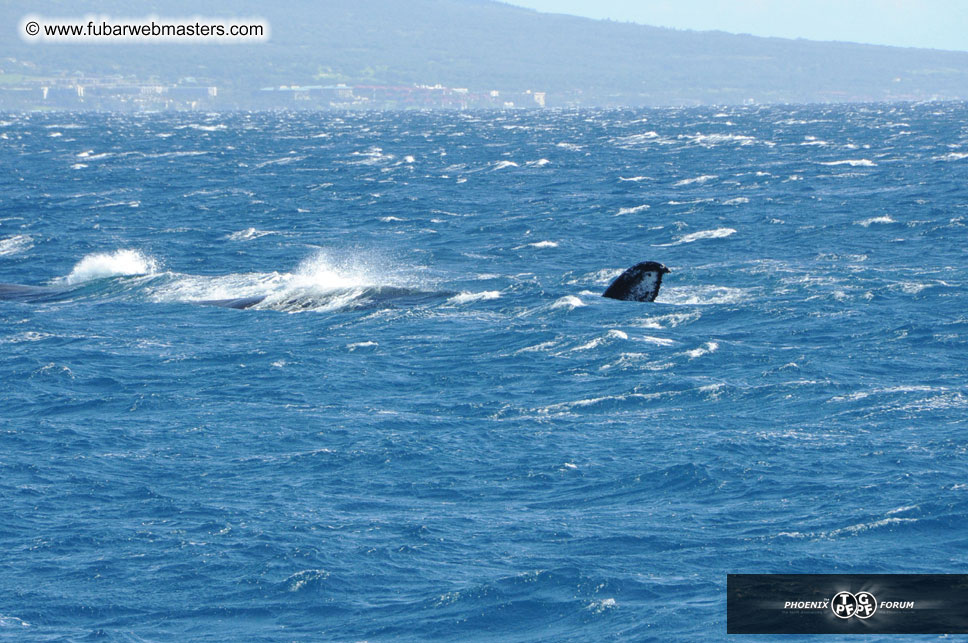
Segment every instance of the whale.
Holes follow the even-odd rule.
[[[370,286],[359,288],[338,289],[324,292],[293,292],[282,294],[262,294],[228,299],[189,299],[176,302],[241,310],[252,308],[267,301],[267,308],[291,312],[301,310],[313,310],[332,302],[336,302],[350,294],[357,308],[404,307],[432,302],[454,296],[457,292],[445,291],[428,292],[409,288],[389,286]],[[79,291],[76,286],[27,285],[10,283],[0,283],[0,301],[5,300],[26,303],[48,303],[68,300]]]
[[[635,265],[625,271],[615,279],[602,295],[606,298],[628,301],[651,302],[657,297],[664,275],[671,271],[665,266],[655,261],[647,261]],[[0,299],[30,303],[58,302],[69,298],[76,288],[61,286],[47,286],[0,283]],[[391,302],[395,305],[417,304],[443,297],[448,297],[456,293],[442,292],[429,293],[394,287],[372,287],[367,289],[366,296],[377,304]],[[242,310],[257,306],[268,299],[269,295],[264,294],[237,298],[204,300],[194,300],[187,303]],[[288,310],[311,309],[320,304],[319,297],[294,295],[288,298],[273,302],[273,308],[280,307]]]
[[[10,300],[28,302],[45,302],[54,301],[64,294],[67,290],[60,288],[45,286],[36,286],[6,283],[0,283],[0,300]]]
[[[625,271],[615,279],[605,291],[602,296],[606,298],[626,301],[647,302],[653,302],[658,295],[664,275],[671,272],[667,267],[660,263],[652,261],[637,263]]]
[[[257,305],[261,303],[266,299],[267,295],[258,295],[254,296],[232,299],[210,300],[198,300],[191,303],[243,310]]]
[[[72,291],[71,287],[43,286],[18,284],[10,283],[0,283],[0,300],[17,301],[28,303],[36,303],[53,302],[69,297]],[[238,309],[245,309],[256,305],[267,299],[265,295],[231,299],[211,300],[200,300],[192,303]]]

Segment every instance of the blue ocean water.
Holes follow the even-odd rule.
[[[724,637],[726,573],[964,573],[968,564],[968,360],[968,227],[968,105],[930,104],[467,113],[7,114],[0,117],[0,282],[49,287],[39,296],[0,300],[0,636],[46,639],[208,640],[701,640]],[[671,267],[656,303],[619,302],[598,296],[624,268],[644,259]],[[267,296],[252,309],[225,309],[201,301]]]

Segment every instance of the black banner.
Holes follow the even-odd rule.
[[[968,574],[901,575],[897,574],[851,575],[782,575],[728,574],[727,579],[727,634],[968,634]]]

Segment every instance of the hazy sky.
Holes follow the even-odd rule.
[[[601,19],[606,18],[681,29],[714,30],[758,35],[819,40],[833,40],[968,51],[968,0],[504,0],[509,3],[548,12],[572,14]]]

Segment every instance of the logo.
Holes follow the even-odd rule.
[[[855,616],[861,619],[866,619],[872,616],[875,612],[877,608],[876,598],[871,593],[862,591],[855,594],[843,591],[835,595],[830,605],[831,609],[836,617],[843,619],[848,619]]]

